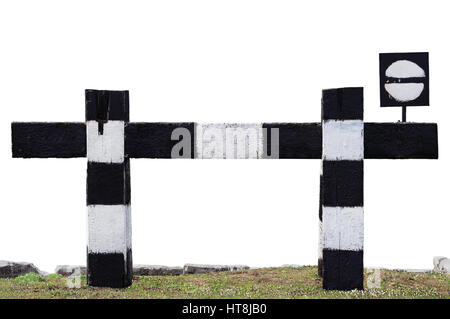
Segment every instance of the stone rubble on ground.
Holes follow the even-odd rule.
[[[182,267],[174,266],[172,267],[160,265],[140,265],[138,264],[133,266],[133,274],[139,276],[176,276],[186,274],[199,274],[216,272],[227,271],[241,271],[250,269],[250,267],[245,265],[215,265],[193,264],[187,264]],[[63,276],[69,276],[73,275],[76,269],[80,269],[82,275],[86,275],[86,267],[82,266],[61,265],[56,267],[55,272],[56,273]]]
[[[67,277],[73,275],[86,275],[87,273],[86,267],[84,266],[63,265],[62,265],[58,265],[55,270],[55,273],[61,275],[61,276],[65,276]]]
[[[245,265],[215,265],[193,264],[187,264],[183,267],[173,266],[174,267],[159,265],[140,265],[138,264],[133,266],[133,274],[139,276],[176,276],[186,274],[199,274],[216,272],[227,271],[241,271],[250,269],[250,267]],[[81,275],[86,275],[86,267],[82,266],[61,265],[56,267],[55,272],[56,273],[63,276],[69,276],[73,275],[76,269],[80,269]]]
[[[248,270],[250,266],[240,265],[216,265],[194,264],[185,264],[184,267],[184,274],[199,274],[216,272],[227,271],[237,271]]]
[[[47,277],[48,273],[39,270],[34,264],[26,262],[16,262],[4,261],[0,261],[0,278],[13,278],[31,273],[35,273]]]
[[[134,275],[143,276],[175,276],[182,275],[183,273],[183,268],[181,267],[172,267],[157,265],[134,265],[133,269],[133,273]]]
[[[433,258],[433,263],[434,267],[433,271],[438,272],[445,273],[449,273],[450,275],[450,259],[442,256],[437,256]]]
[[[395,268],[390,270],[401,272],[414,273],[420,274],[421,273],[430,273],[433,271],[429,269],[399,269]]]
[[[132,274],[140,276],[176,276],[186,274],[200,274],[227,271],[239,271],[253,269],[260,269],[260,267],[251,267],[244,265],[218,265],[196,264],[185,264],[184,267],[172,267],[160,265],[134,265]],[[24,262],[0,261],[0,278],[13,278],[31,273],[35,273],[44,276],[49,276],[46,272],[39,270],[33,263]],[[87,275],[87,270],[85,266],[60,265],[55,268],[55,273],[66,277],[76,275]],[[450,259],[442,256],[437,256],[433,258],[434,269],[432,271],[442,273],[450,273]],[[424,273],[429,272],[432,270],[421,270],[409,269],[404,271],[419,273]],[[285,267],[300,268],[302,265],[292,264],[284,264],[280,267]]]

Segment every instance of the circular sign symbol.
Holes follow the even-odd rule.
[[[385,75],[389,80],[384,84],[385,89],[393,99],[402,103],[416,100],[422,93],[424,89],[424,83],[416,83],[417,78],[425,78],[426,76],[425,71],[415,63],[408,60],[397,60],[386,69]]]

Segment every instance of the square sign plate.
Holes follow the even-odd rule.
[[[418,52],[416,53],[379,53],[380,80],[380,97],[381,107],[406,106],[429,106],[429,73],[428,52]]]

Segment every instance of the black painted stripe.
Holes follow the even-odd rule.
[[[173,146],[180,142],[176,140],[174,141],[171,140],[172,132],[178,128],[185,128],[190,131],[191,139],[191,151],[190,158],[194,158],[195,136],[195,123],[191,122],[187,122],[185,123],[128,123],[125,128],[125,153],[131,158],[171,158],[171,153]]]
[[[127,122],[129,121],[129,92],[127,91],[94,90],[89,89],[85,91],[85,96],[86,110],[85,108],[86,121],[93,120],[98,120],[106,122],[108,120],[121,120]]]
[[[386,82],[382,84],[393,83],[422,83],[426,82],[426,77],[417,77],[399,78],[385,76],[385,78]]]
[[[349,290],[356,289],[363,290],[363,251],[355,251],[337,250],[323,249],[323,288],[330,290]]]
[[[124,203],[125,205],[129,205],[131,201],[131,190],[130,171],[130,162],[129,158],[125,158],[124,161],[123,166],[124,164],[124,180],[125,178],[124,185]]]
[[[364,157],[370,159],[406,159],[410,158],[421,159],[438,159],[438,133],[437,124],[433,123],[365,123],[364,128]]]
[[[87,260],[87,267],[88,271],[87,276],[88,285],[91,286],[118,288],[122,288],[130,286],[132,282],[132,253],[131,249],[127,249],[127,258],[121,253],[88,253]]]
[[[130,204],[130,188],[129,165],[129,159],[125,159],[124,163],[106,163],[88,162],[87,177],[87,205],[93,205],[98,204],[105,205]]]
[[[323,197],[323,176],[321,173],[320,177],[319,190],[319,220],[322,221],[322,215]]]
[[[15,158],[63,158],[86,157],[86,125],[83,123],[47,123],[43,122],[39,123],[14,122],[11,124],[12,138],[12,156]]]
[[[319,277],[323,277],[323,260],[322,258],[318,258],[318,275]]]
[[[349,161],[345,160],[341,161],[331,161],[323,160],[323,168],[322,201],[324,206],[337,207],[335,206],[344,207],[363,206],[363,161]]]
[[[349,88],[343,88],[323,90],[322,93],[322,120],[363,120],[363,87],[351,87]]]
[[[317,159],[321,158],[322,148],[322,131],[320,123],[263,123],[262,127],[267,129],[268,134],[266,143],[268,151],[272,149],[270,134],[270,129],[275,128],[279,128],[279,159]]]

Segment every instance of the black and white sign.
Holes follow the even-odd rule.
[[[381,107],[406,106],[429,106],[429,73],[428,52],[417,52],[415,53],[380,53],[379,57],[380,75],[380,99]]]

